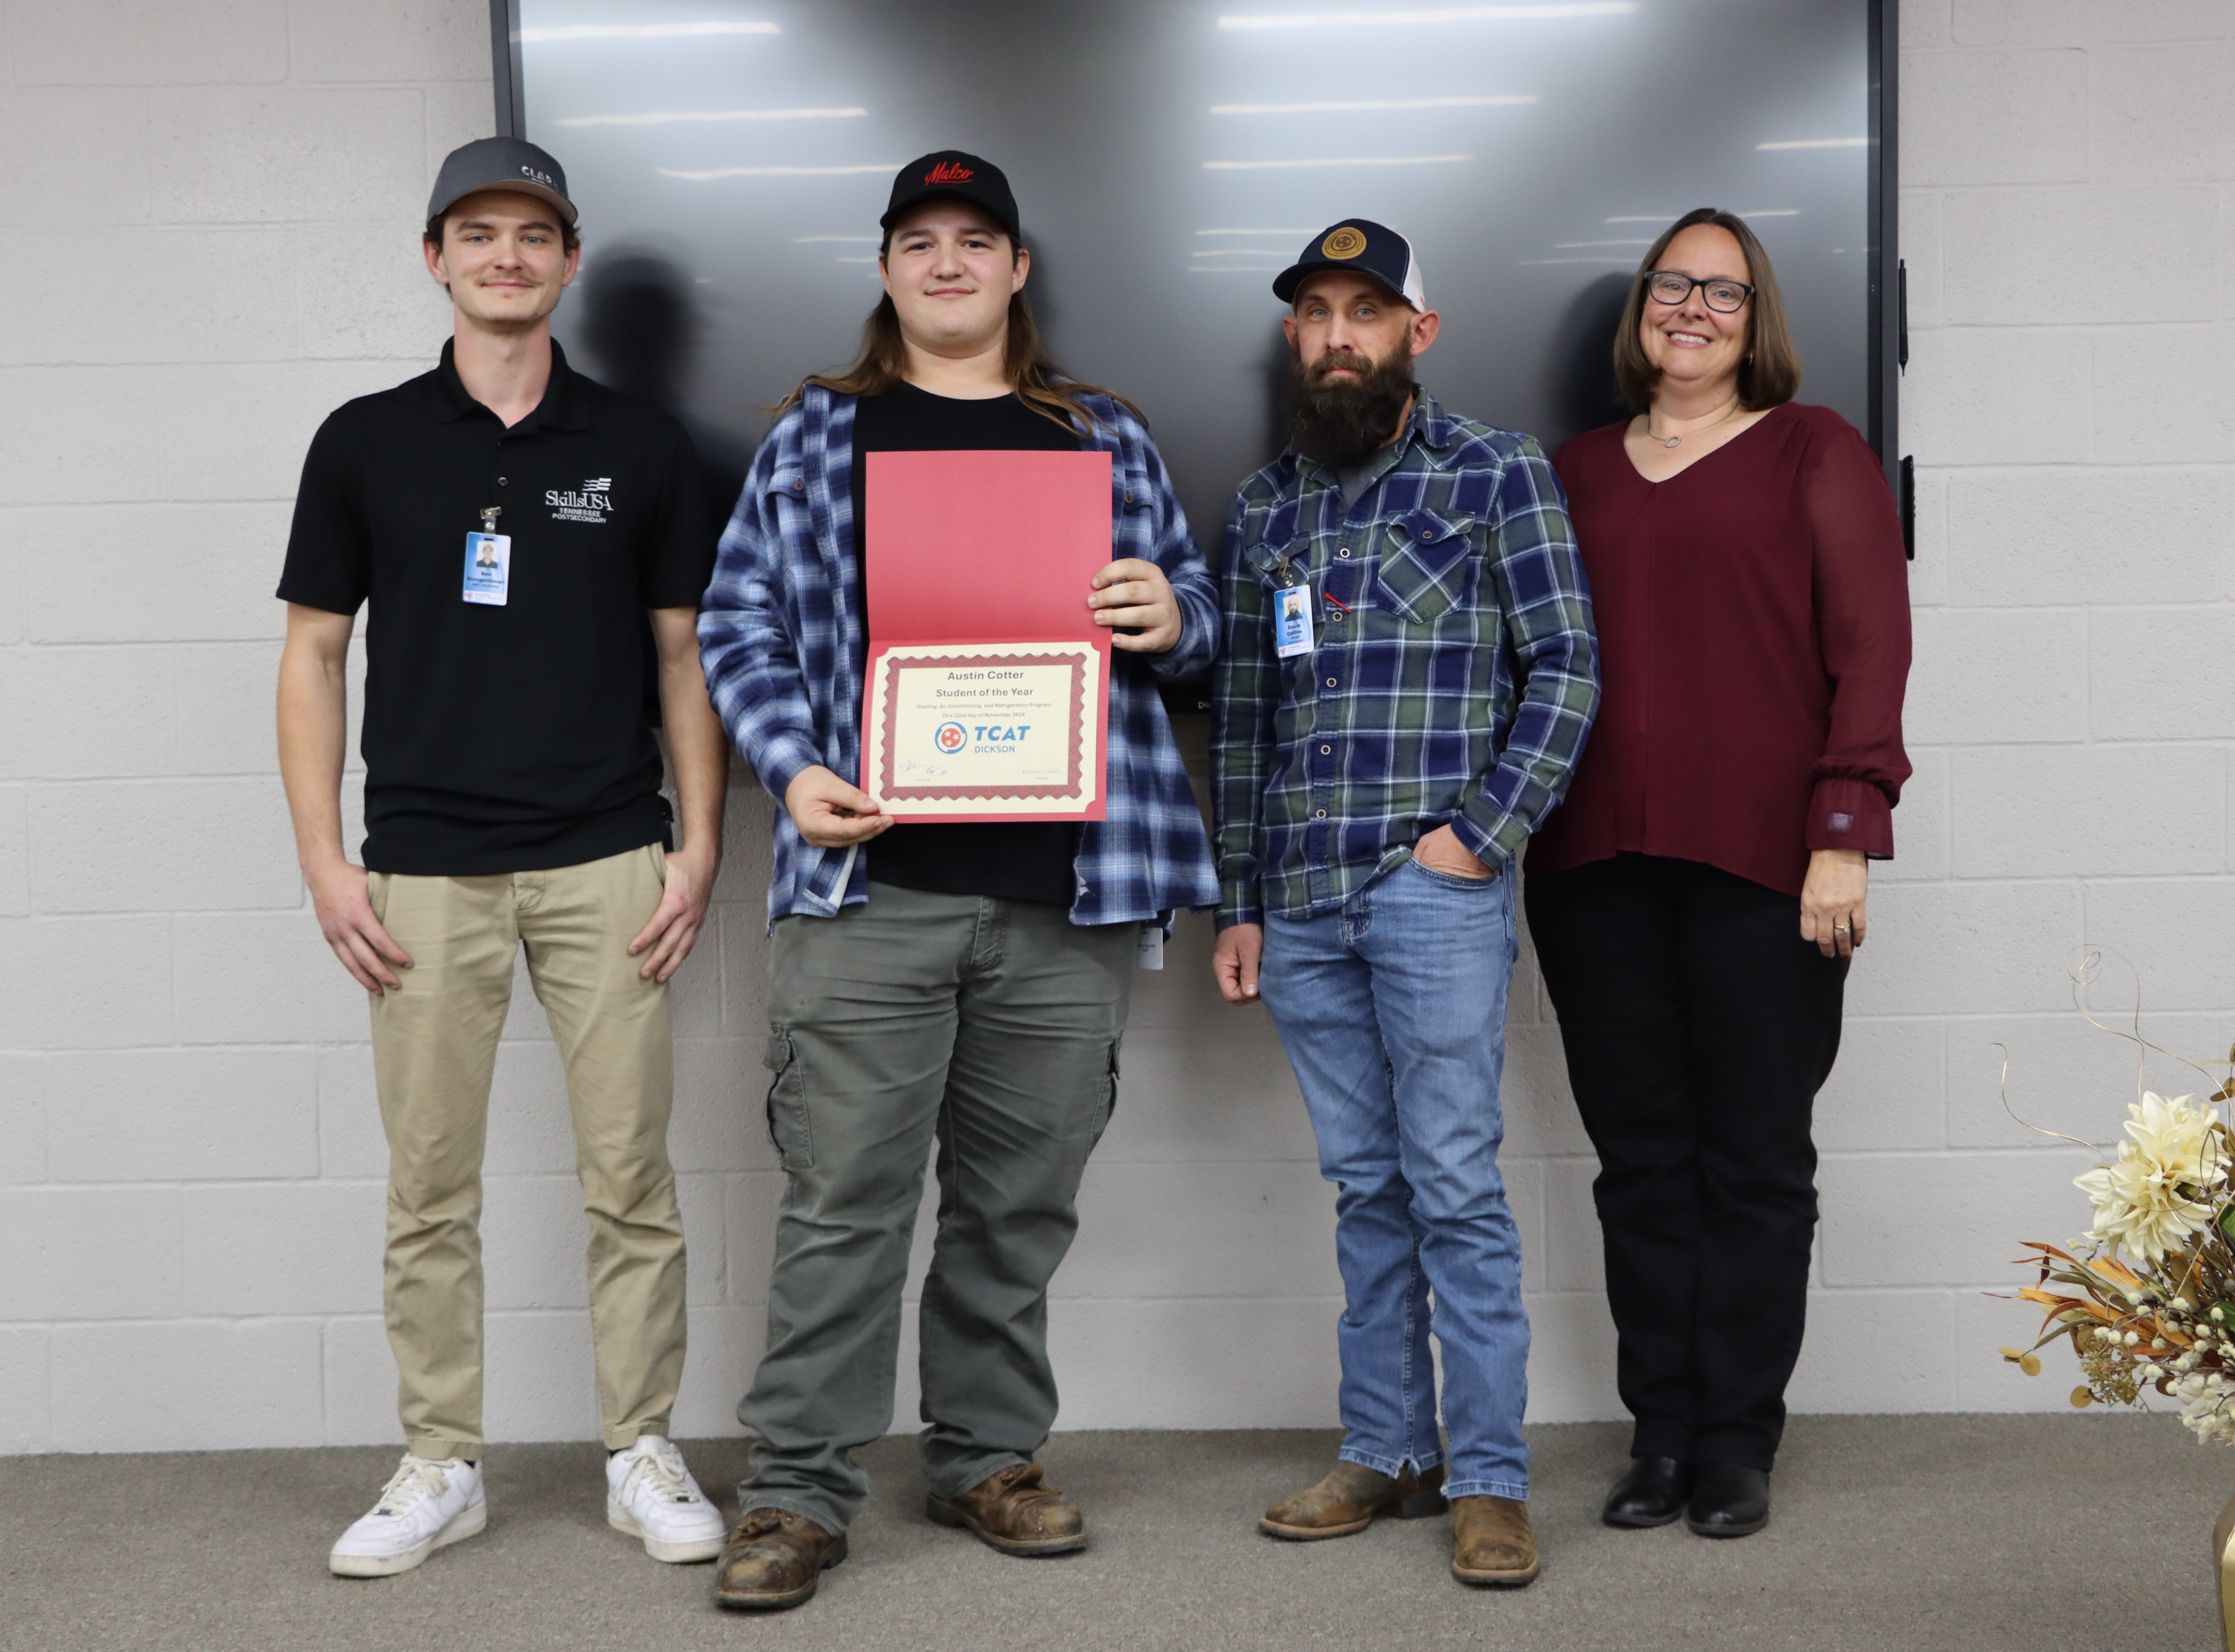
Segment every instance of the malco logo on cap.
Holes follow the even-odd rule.
[[[925,184],[967,181],[974,176],[974,170],[951,161],[941,161],[925,175]]]

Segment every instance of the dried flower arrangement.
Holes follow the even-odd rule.
[[[2068,1337],[2086,1380],[2072,1393],[2073,1404],[2138,1405],[2146,1388],[2179,1400],[2184,1422],[2203,1439],[2235,1443],[2235,1191],[2228,1129],[2212,1105],[2146,1093],[2127,1110],[2127,1135],[2114,1160],[2075,1178],[2094,1208],[2092,1228],[2069,1249],[2029,1241],[2021,1263],[2039,1268],[2036,1283],[2016,1293],[2046,1310],[2041,1337],[2032,1349],[2004,1348],[2003,1357],[2032,1375],[2041,1369],[2036,1348]],[[2210,1098],[2214,1104],[2235,1095],[2235,1080]]]
[[[2219,1109],[2235,1098],[2235,1076],[2201,1102],[2188,1095],[2168,1100],[2146,1088],[2127,1111],[2125,1136],[2114,1156],[2074,1179],[2094,1208],[2089,1231],[2066,1248],[2030,1241],[2018,1263],[2037,1268],[2036,1282],[2015,1294],[2045,1310],[2040,1337],[2030,1348],[2002,1348],[2002,1357],[2030,1376],[2042,1369],[2038,1349],[2068,1338],[2085,1380],[2070,1395],[2075,1407],[2101,1403],[2146,1407],[2148,1390],[2179,1401],[2183,1422],[2201,1441],[2235,1444],[2235,1138]],[[2230,1497],[2211,1538],[2223,1652],[2235,1652],[2235,1497]],[[2101,965],[2102,953],[2088,948],[2073,972],[2076,1007],[2091,1024],[2108,1032],[2080,1000]],[[2138,993],[2133,1032],[2126,1035],[2143,1052],[2170,1056],[2141,1038]]]

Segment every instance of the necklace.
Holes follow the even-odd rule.
[[[1675,449],[1687,436],[1702,433],[1725,422],[1739,410],[1739,398],[1734,397],[1723,413],[1709,423],[1675,436],[1664,437],[1652,432],[1649,411],[1647,416],[1647,435],[1667,449]]]

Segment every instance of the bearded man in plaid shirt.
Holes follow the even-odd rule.
[[[1221,897],[1214,967],[1224,998],[1270,1008],[1310,1111],[1324,1175],[1339,1187],[1337,1244],[1347,1301],[1339,1328],[1345,1440],[1333,1473],[1271,1507],[1260,1524],[1276,1537],[1310,1540],[1355,1533],[1380,1515],[1454,1514],[1453,1576],[1471,1584],[1525,1585],[1540,1567],[1527,1513],[1526,1356],[1519,1243],[1498,1168],[1504,1014],[1517,942],[1514,872],[1525,840],[1563,795],[1598,703],[1596,650],[1585,578],[1555,473],[1534,439],[1450,414],[1413,381],[1413,361],[1438,336],[1409,242],[1385,226],[1356,218],[1330,227],[1275,283],[1293,350],[1290,449],[1242,485],[1227,529],[1214,741]],[[1430,1331],[1441,1345],[1449,1454],[1439,1433]]]

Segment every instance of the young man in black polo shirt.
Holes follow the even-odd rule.
[[[580,258],[562,170],[539,148],[501,137],[465,145],[445,161],[429,207],[425,259],[454,301],[455,333],[436,370],[338,409],[317,433],[305,466],[279,594],[290,606],[278,702],[280,757],[305,877],[326,941],[370,997],[377,1090],[391,1156],[384,1295],[408,1448],[398,1472],[329,1557],[339,1576],[390,1576],[482,1529],[480,1171],[492,1067],[521,948],[565,1063],[587,1214],[591,1315],[607,1462],[607,1520],[663,1561],[712,1558],[724,1527],[665,1436],[685,1354],[685,1249],[665,1140],[672,1086],[667,982],[697,940],[718,865],[726,750],[698,665],[694,620],[716,545],[688,438],[673,419],[571,371],[547,322]],[[340,810],[346,652],[359,605],[368,605],[364,866],[344,857]],[[659,750],[645,720],[646,649],[655,648],[660,705],[681,808],[683,844],[673,849]]]

